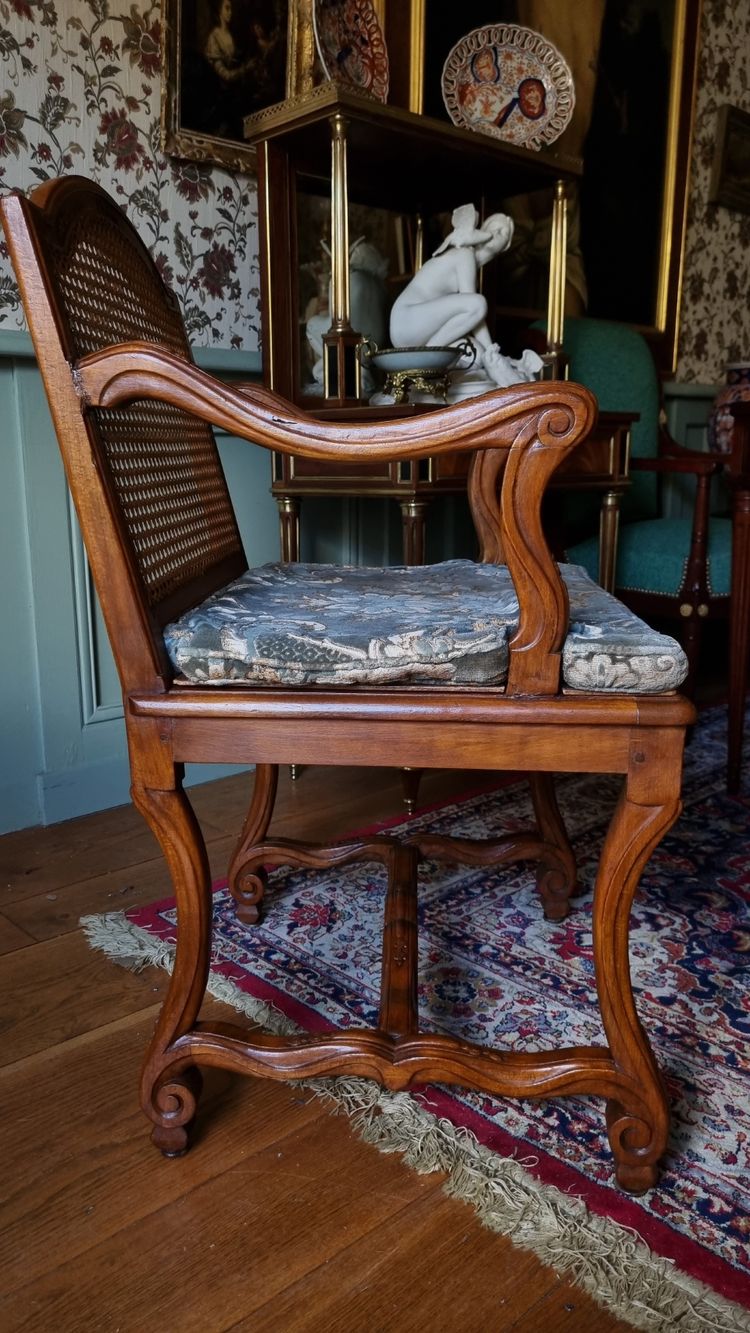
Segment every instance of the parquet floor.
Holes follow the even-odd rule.
[[[88,948],[77,923],[82,913],[111,910],[164,895],[170,890],[155,844],[136,812],[126,807],[44,829],[27,830],[0,839],[0,969],[2,1004],[0,1063],[0,1329],[45,1333],[241,1333],[407,1333],[422,1327],[438,1333],[556,1333],[609,1333],[626,1328],[528,1254],[482,1228],[469,1208],[442,1195],[439,1176],[421,1176],[356,1139],[347,1123],[297,1088],[210,1074],[201,1106],[200,1135],[186,1158],[167,1162],[151,1147],[135,1094],[138,1066],[165,984],[164,974],[149,968],[134,976]],[[313,837],[362,826],[400,811],[400,781],[397,773],[310,769],[292,785],[285,773],[274,829]],[[222,874],[249,794],[249,778],[240,776],[192,790],[196,808],[207,832],[215,874]],[[420,799],[426,803],[467,787],[467,775],[432,774],[424,780]]]

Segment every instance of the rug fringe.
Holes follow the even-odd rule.
[[[388,1153],[399,1153],[407,1165],[423,1175],[439,1170],[448,1176],[443,1187],[449,1195],[472,1206],[482,1224],[532,1252],[544,1263],[582,1287],[611,1313],[650,1333],[750,1333],[750,1314],[652,1252],[633,1230],[589,1212],[583,1200],[535,1180],[516,1158],[504,1158],[481,1145],[471,1131],[429,1114],[409,1093],[391,1093],[366,1079],[340,1077],[299,1081],[348,1117],[363,1140]],[[175,949],[174,942],[160,939],[130,922],[123,912],[83,917],[80,922],[90,945],[134,972],[153,964],[170,971]],[[236,984],[212,970],[207,989],[214,996],[278,1035],[298,1032],[298,1027],[274,1006],[245,994]]]

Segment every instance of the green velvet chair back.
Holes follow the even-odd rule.
[[[569,360],[569,379],[583,384],[595,393],[601,411],[635,411],[641,416],[632,428],[631,451],[633,457],[657,457],[659,438],[660,387],[651,352],[644,338],[635,330],[619,323],[585,318],[566,318],[564,332],[564,348]],[[632,474],[631,485],[622,502],[621,510],[624,520],[653,518],[658,515],[658,492],[656,474]]]

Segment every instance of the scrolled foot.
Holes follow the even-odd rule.
[[[189,1147],[189,1130],[187,1126],[180,1126],[169,1128],[155,1125],[151,1135],[151,1140],[155,1147],[160,1150],[163,1156],[167,1158],[176,1158],[186,1154]]]
[[[261,918],[261,903],[266,891],[268,880],[267,872],[262,867],[258,867],[253,870],[242,871],[230,885],[231,891],[237,905],[237,917],[244,925],[256,925]]]
[[[151,1136],[152,1141],[165,1157],[176,1157],[184,1155],[190,1146],[190,1131],[195,1117],[202,1084],[202,1078],[198,1068],[190,1067],[179,1074],[168,1077],[154,1088],[149,1112],[155,1123]]]
[[[616,1165],[615,1176],[617,1183],[623,1191],[632,1195],[640,1195],[646,1193],[657,1185],[660,1174],[660,1170],[657,1164],[633,1166],[626,1163]]]
[[[570,913],[570,898],[582,892],[582,887],[575,874],[575,867],[550,866],[542,862],[537,869],[536,881],[537,889],[542,901],[544,918],[553,921],[563,921]]]
[[[615,1160],[615,1176],[619,1187],[629,1194],[642,1194],[653,1188],[658,1181],[660,1173],[660,1159],[666,1147],[666,1124],[662,1127],[650,1125],[647,1121],[626,1110],[621,1103],[610,1099],[606,1107],[606,1119],[608,1136]]]

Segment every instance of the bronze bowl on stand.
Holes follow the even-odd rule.
[[[359,355],[363,364],[381,371],[385,376],[382,395],[392,397],[394,404],[401,404],[409,400],[412,390],[446,402],[450,379],[450,372],[462,356],[470,356],[469,365],[473,364],[476,354],[474,344],[467,340],[453,346],[428,346],[379,349],[370,339],[360,344]]]

